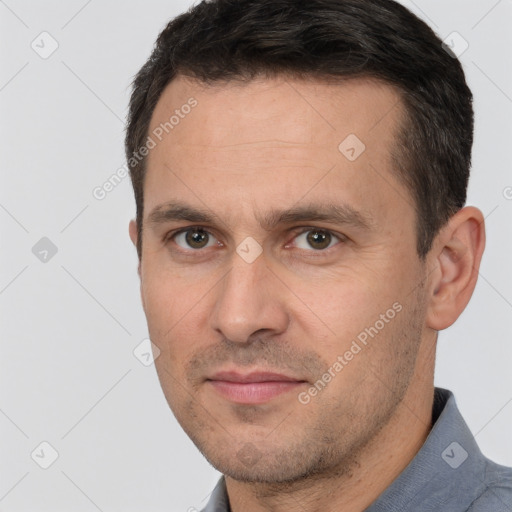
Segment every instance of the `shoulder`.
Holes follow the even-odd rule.
[[[467,512],[512,512],[512,468],[502,466],[488,460],[487,461],[483,487],[483,491],[475,501],[471,505]]]

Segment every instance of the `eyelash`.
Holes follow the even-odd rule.
[[[293,239],[295,239],[301,235],[310,231],[317,231],[327,233],[338,240],[339,242],[333,246],[315,251],[312,247],[312,250],[298,249],[309,253],[311,257],[321,257],[326,254],[340,243],[345,243],[348,239],[345,235],[339,234],[327,229],[315,227],[305,227],[303,228],[296,228],[301,230],[293,235]],[[167,233],[164,237],[163,242],[167,244],[180,234],[188,232],[188,231],[201,230],[205,231],[209,235],[214,235],[202,226],[190,226]],[[199,253],[203,251],[200,249],[184,249],[179,246],[178,247],[177,251],[187,255],[191,253]]]

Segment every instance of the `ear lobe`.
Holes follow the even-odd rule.
[[[479,268],[485,244],[485,234],[484,219],[481,211],[474,207],[465,207],[457,212],[440,232],[436,238],[429,259],[433,259],[429,266],[436,268],[431,274],[431,295],[429,299],[427,318],[427,326],[436,330],[445,329],[454,323],[468,304],[477,282]]]

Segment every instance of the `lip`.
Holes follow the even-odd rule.
[[[252,372],[247,374],[243,374],[233,371],[223,371],[215,374],[206,380],[214,389],[218,393],[225,398],[235,403],[244,404],[261,404],[269,401],[284,393],[291,391],[304,384],[306,381],[302,379],[272,372]]]

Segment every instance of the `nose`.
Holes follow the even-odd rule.
[[[215,305],[211,315],[211,327],[230,341],[241,343],[247,343],[255,333],[269,335],[282,333],[287,329],[289,322],[289,315],[286,308],[286,289],[267,264],[263,253],[254,261],[249,263],[235,253],[231,270],[227,273],[222,282],[216,289]]]

